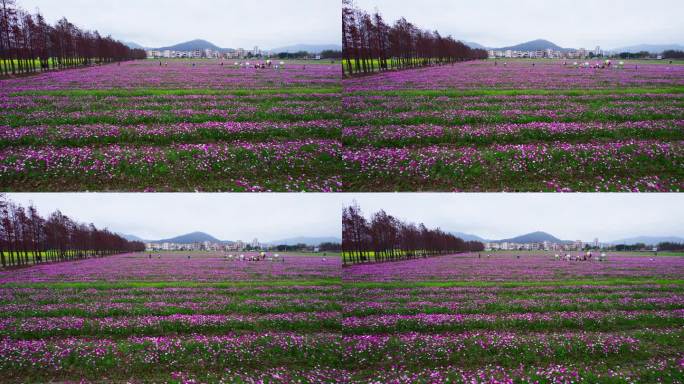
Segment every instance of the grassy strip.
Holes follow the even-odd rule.
[[[88,319],[78,328],[71,328],[24,330],[0,330],[0,337],[9,337],[25,339],[42,339],[52,337],[75,337],[86,336],[101,337],[106,335],[114,338],[136,336],[162,336],[170,334],[176,335],[185,334],[223,334],[236,331],[261,332],[270,331],[288,331],[304,333],[326,332],[330,331],[339,332],[342,326],[338,318],[331,319],[285,320],[261,320],[257,319],[249,321],[227,320],[220,323],[197,324],[171,320],[163,321],[150,325],[115,327],[97,326],[95,319]]]
[[[409,90],[405,89],[384,91],[345,91],[345,96],[357,96],[361,95],[383,96],[382,95],[411,97],[416,96],[432,96],[436,97],[443,96],[453,97],[468,96],[512,96],[535,95],[565,95],[570,96],[624,94],[663,94],[667,93],[678,94],[684,93],[684,87],[679,86],[677,87],[653,88],[621,88],[599,89],[493,89],[455,90],[451,89]]]
[[[126,130],[117,136],[94,136],[75,138],[61,137],[57,134],[45,136],[25,136],[18,140],[6,140],[0,139],[0,148],[4,148],[20,146],[41,146],[45,145],[77,147],[82,146],[112,144],[168,145],[183,143],[197,143],[243,141],[301,140],[312,139],[338,139],[342,131],[338,128],[314,127],[294,127],[289,129],[275,128],[269,128],[258,131],[230,132],[223,129],[203,128],[190,133],[183,133],[163,135],[149,134],[139,134],[133,130]]]
[[[535,306],[513,305],[509,305],[498,303],[484,305],[480,307],[463,307],[458,309],[454,309],[446,307],[440,307],[438,303],[433,307],[399,307],[384,309],[369,308],[350,311],[346,311],[344,315],[360,317],[375,315],[407,315],[430,314],[452,314],[456,311],[460,314],[505,314],[528,313],[547,313],[551,312],[558,313],[569,312],[600,311],[604,312],[616,310],[624,311],[641,310],[672,310],[684,308],[684,305],[678,304],[657,305],[651,304],[643,304],[621,305],[617,303],[605,304],[572,304],[568,305],[558,304],[543,304]],[[8,317],[34,317],[31,313],[26,312],[24,313],[14,313],[8,314]],[[79,313],[74,316],[85,317],[89,317],[87,313],[83,315]],[[298,309],[297,312],[308,312],[302,309]],[[43,317],[56,317],[51,315],[40,316]],[[63,311],[76,313],[78,311]],[[289,312],[295,312],[294,309]]]
[[[375,137],[343,136],[342,140],[343,146],[358,147],[368,145],[378,148],[387,147],[400,147],[407,146],[451,144],[465,146],[469,145],[480,146],[490,146],[496,144],[536,144],[542,142],[553,142],[557,141],[572,142],[585,142],[602,139],[606,140],[653,139],[664,141],[674,141],[684,139],[684,130],[676,127],[669,128],[644,130],[633,128],[610,130],[595,129],[590,131],[554,133],[541,130],[529,129],[522,130],[514,135],[493,133],[486,135],[478,136],[460,135],[457,129],[447,132],[441,136],[394,138]],[[5,144],[0,141],[0,146]]]
[[[538,116],[522,114],[514,117],[498,114],[476,117],[460,117],[448,118],[433,116],[395,117],[368,119],[357,119],[353,118],[344,120],[345,126],[361,126],[368,125],[375,126],[398,125],[404,126],[428,124],[445,126],[449,127],[470,124],[474,125],[489,124],[522,124],[539,122],[554,123],[585,123],[598,122],[602,123],[617,122],[625,122],[655,120],[669,120],[676,119],[681,116],[675,113],[664,113],[636,112],[630,115],[623,116],[619,115],[608,115],[600,111],[591,111],[571,116],[558,117]],[[7,119],[11,124],[11,120]]]
[[[658,354],[673,353],[682,341],[682,332],[678,331],[671,334],[663,334],[648,332],[629,333],[640,339],[633,349],[631,345],[617,346],[605,353],[600,347],[588,345],[583,341],[570,338],[566,343],[554,340],[547,344],[539,340],[525,340],[525,334],[520,334],[523,341],[502,346],[489,347],[487,337],[483,336],[482,345],[477,338],[466,340],[464,344],[454,343],[438,343],[434,349],[432,344],[416,339],[406,342],[394,337],[387,344],[374,346],[354,355],[353,359],[361,366],[365,364],[373,364],[388,367],[399,362],[404,366],[416,368],[449,365],[477,368],[489,364],[514,368],[521,365],[552,364],[560,361],[577,363],[590,364],[598,358],[611,364],[618,365],[631,360],[646,360]]]
[[[58,90],[36,90],[11,93],[10,96],[67,96],[71,97],[90,96],[114,96],[121,97],[144,96],[163,96],[172,95],[176,96],[191,95],[232,95],[239,96],[262,95],[287,94],[329,94],[342,92],[342,87],[323,88],[301,87],[294,87],[292,88],[264,89],[165,89],[144,88],[132,89],[115,88],[113,89],[80,89]]]
[[[21,127],[33,125],[74,125],[97,124],[106,124],[122,126],[145,124],[205,123],[210,122],[271,122],[278,123],[285,122],[296,123],[317,120],[334,120],[338,118],[339,114],[315,112],[304,114],[275,113],[266,111],[260,111],[255,113],[233,116],[222,116],[213,114],[199,113],[189,116],[179,116],[173,113],[166,113],[155,116],[129,116],[124,118],[106,115],[88,116],[77,118],[66,117],[30,119],[23,115],[12,115],[0,116],[0,124],[16,127]]]
[[[62,352],[63,357],[54,359],[60,362],[58,368],[48,364],[26,369],[32,363],[25,357],[9,356],[0,360],[0,376],[7,376],[19,379],[31,378],[39,382],[53,382],[51,375],[64,375],[63,378],[88,378],[100,381],[105,374],[109,379],[119,378],[122,382],[130,381],[132,374],[137,378],[145,377],[154,372],[193,372],[206,374],[208,370],[219,373],[227,368],[236,367],[258,369],[282,366],[305,368],[315,368],[321,365],[330,367],[347,365],[344,361],[342,348],[328,342],[329,338],[322,338],[318,341],[315,336],[304,339],[304,345],[295,344],[284,346],[269,344],[269,338],[245,345],[240,350],[229,344],[217,342],[206,343],[190,341],[183,341],[169,351],[161,351],[155,348],[153,343],[135,343],[127,341],[119,341],[113,346],[103,347],[98,355],[85,344],[80,345],[84,352],[74,351]],[[43,358],[40,354],[35,354],[37,359]]]
[[[341,305],[333,303],[322,305],[306,305],[284,304],[276,306],[268,306],[264,307],[252,304],[230,304],[210,309],[191,309],[178,306],[170,306],[160,309],[154,309],[141,305],[128,309],[115,309],[91,311],[75,308],[69,308],[54,310],[38,310],[6,311],[0,314],[0,318],[37,318],[67,317],[69,316],[94,319],[112,317],[151,316],[192,315],[225,315],[229,314],[252,315],[261,315],[285,313],[309,313],[341,311]],[[650,310],[659,308],[646,308]]]
[[[560,317],[548,320],[535,320],[499,319],[492,321],[469,320],[430,324],[426,324],[417,320],[407,319],[401,319],[392,324],[362,325],[344,328],[343,333],[352,335],[375,334],[387,334],[411,332],[427,332],[431,333],[450,332],[460,332],[468,330],[476,330],[507,331],[516,330],[520,331],[551,332],[571,330],[598,332],[621,331],[637,330],[645,328],[659,328],[680,327],[684,326],[684,319],[676,317],[662,317],[655,314],[641,314],[632,318],[616,317],[608,317],[601,319],[574,319]]]
[[[668,279],[640,278],[634,277],[628,279],[622,278],[590,280],[586,279],[545,281],[515,281],[505,282],[483,281],[427,281],[405,282],[349,282],[347,281],[342,284],[343,288],[381,288],[385,289],[402,288],[411,288],[434,287],[446,288],[451,287],[498,287],[507,288],[552,286],[556,287],[571,286],[593,286],[604,285],[608,286],[621,285],[643,285],[647,284],[660,285],[684,285],[684,279]]]
[[[444,344],[449,350],[442,349],[431,353],[420,353],[430,347],[419,342],[407,344],[398,339],[392,339],[389,343],[362,350],[352,354],[345,354],[346,350],[354,350],[354,343],[348,344],[331,335],[320,337],[313,335],[305,339],[305,343],[282,346],[270,344],[268,337],[227,353],[223,351],[225,345],[219,342],[208,343],[185,340],[178,343],[175,348],[161,354],[152,342],[138,343],[122,340],[95,353],[96,344],[90,345],[86,342],[79,344],[81,351],[74,351],[59,359],[59,368],[44,365],[32,372],[23,370],[29,362],[29,356],[9,355],[0,360],[0,366],[9,371],[23,371],[22,375],[63,371],[91,375],[111,370],[133,374],[137,376],[156,368],[168,370],[172,368],[191,372],[203,369],[220,371],[224,368],[233,366],[262,368],[284,364],[288,366],[314,366],[322,364],[329,367],[353,368],[370,364],[384,366],[399,361],[413,367],[433,367],[447,364],[465,367],[478,367],[486,363],[515,367],[521,364],[551,364],[559,360],[591,364],[596,358],[607,359],[610,364],[622,364],[628,361],[645,360],[664,352],[652,346],[669,346],[668,351],[681,342],[681,331],[671,334],[635,334],[639,339],[638,348],[632,349],[627,345],[620,346],[605,353],[578,340],[571,340],[566,343],[553,342],[541,353],[535,340],[522,342],[505,349],[482,347],[476,339],[470,340],[462,347],[457,344]],[[40,357],[44,350],[50,351],[58,342],[34,354]],[[206,363],[201,368],[196,365],[198,360]],[[390,363],[387,356],[393,357]]]
[[[622,146],[611,158],[600,153],[601,159],[596,161],[596,152],[580,149],[574,152],[551,146],[544,154],[542,160],[520,156],[521,151],[512,148],[502,152],[493,148],[481,149],[476,157],[466,154],[466,150],[460,151],[458,147],[440,148],[429,155],[435,159],[426,162],[421,148],[409,149],[409,153],[399,161],[381,153],[377,158],[364,147],[359,154],[367,155],[373,161],[371,166],[362,164],[360,155],[347,162],[343,178],[345,192],[404,191],[452,191],[456,190],[468,192],[505,191],[557,192],[562,187],[572,191],[599,192],[632,190],[636,188],[642,191],[678,191],[682,180],[681,147],[675,142],[665,150],[657,150],[650,156],[644,152],[647,147],[656,148],[652,142],[643,146],[636,144]],[[644,182],[655,175],[659,176],[659,185]],[[403,167],[403,173],[397,174],[397,166]]]
[[[139,288],[198,288],[202,287],[221,288],[246,287],[249,288],[267,286],[267,287],[290,286],[323,286],[340,285],[341,279],[331,278],[329,279],[305,280],[276,280],[254,281],[199,282],[187,281],[127,281],[109,282],[105,281],[83,282],[51,282],[29,283],[11,283],[3,284],[1,288],[30,288],[53,289],[92,289],[101,290],[116,289]]]

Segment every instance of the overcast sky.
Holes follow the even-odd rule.
[[[490,47],[504,47],[540,38],[546,39],[566,48],[595,48],[598,44],[604,49],[611,49],[638,44],[684,44],[684,1],[678,0],[467,0],[354,0],[359,7],[370,12],[377,8],[389,23],[403,16],[415,24],[425,29],[438,30],[445,35],[451,34],[458,39],[474,42]]]
[[[10,200],[26,206],[32,201],[42,215],[46,216],[58,209],[71,218],[86,223],[93,223],[100,228],[106,227],[115,232],[134,235],[150,240],[158,240],[196,231],[205,232],[221,240],[236,240],[251,241],[254,237],[265,242],[300,236],[313,237],[341,236],[341,195],[329,194],[166,194],[159,193],[147,194],[61,194],[57,193],[37,194],[6,194]]]
[[[440,227],[444,230],[478,235],[486,239],[504,239],[536,231],[545,231],[563,240],[592,240],[597,237],[602,241],[609,241],[636,236],[684,236],[684,194],[488,194],[441,194],[420,193],[416,194],[344,194],[344,205],[356,200],[367,217],[381,209],[394,216],[415,223],[423,222],[429,227]]]
[[[295,44],[341,44],[341,0],[195,0],[191,1],[177,0],[17,0],[18,4],[32,12],[38,7],[50,23],[66,16],[72,23],[86,29],[95,29],[104,35],[110,34],[118,40],[135,42],[147,47],[161,47],[195,39],[205,39],[223,48],[252,48],[256,45],[263,49],[269,49]]]

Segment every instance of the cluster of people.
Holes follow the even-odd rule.
[[[563,260],[568,261],[593,261],[591,260],[605,261],[607,260],[607,256],[605,252],[600,253],[596,256],[590,251],[576,255],[574,255],[567,253],[562,257]],[[557,261],[561,260],[561,255],[555,253],[554,257]]]
[[[259,261],[284,262],[284,257],[276,253],[277,254],[270,255],[265,252],[259,252],[261,253],[246,255],[242,254],[236,255],[230,254],[223,257],[228,260],[245,261]]]
[[[572,66],[576,68],[586,68],[601,69],[620,68],[620,69],[624,68],[625,62],[621,61],[615,66],[611,60],[604,60],[606,61],[601,61],[593,63],[587,62],[583,63],[573,62]],[[563,65],[567,67],[567,62],[564,62]]]
[[[271,60],[267,60],[264,62],[258,62],[254,63],[246,62],[243,64],[239,62],[234,62],[234,68],[240,68],[244,66],[244,68],[264,69],[273,68],[278,69],[285,68],[285,64],[284,61],[280,61],[279,64],[274,64]],[[168,67],[170,63],[160,61],[159,64],[160,67]],[[191,65],[194,68],[197,64],[193,62]],[[219,66],[224,66],[224,62],[220,62]]]
[[[269,60],[264,61],[266,62],[258,62],[254,63],[246,62],[242,64],[239,62],[234,62],[234,67],[239,68],[244,66],[244,68],[264,69],[273,68],[278,69],[285,68],[285,64],[284,61],[280,61],[278,65]],[[220,64],[223,66],[223,63]]]

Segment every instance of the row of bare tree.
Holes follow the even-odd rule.
[[[473,49],[449,36],[443,38],[438,31],[422,30],[403,18],[390,25],[386,24],[382,17],[377,11],[371,15],[355,6],[352,0],[343,0],[342,16],[343,54],[345,61],[343,71],[347,74],[363,74],[389,70],[424,66],[439,65],[468,60],[485,59],[489,56],[486,51],[481,49]]]
[[[0,0],[0,76],[30,73],[52,69],[59,69],[137,59],[143,59],[147,56],[143,50],[132,49],[110,37],[103,37],[96,31],[81,30],[64,18],[60,20],[53,26],[49,25],[40,13],[31,14],[18,6],[15,0]]]
[[[365,218],[359,206],[355,203],[343,209],[343,264],[354,264],[370,262],[382,262],[412,259],[463,252],[476,252],[484,250],[483,243],[472,241],[465,241],[440,229],[429,229],[423,224],[406,223],[388,214],[382,210],[372,215],[370,222]]]
[[[105,256],[120,253],[144,251],[145,247],[142,242],[131,242],[105,229],[98,229],[92,224],[79,223],[57,211],[46,218],[41,217],[33,205],[25,208],[10,201],[0,195],[0,266],[7,267],[24,266],[34,264]]]

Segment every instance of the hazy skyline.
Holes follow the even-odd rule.
[[[79,193],[7,193],[7,198],[26,207],[32,201],[44,218],[57,209],[78,222],[93,223],[99,228],[107,228],[114,232],[130,235],[135,235],[148,240],[158,240],[196,231],[205,232],[221,240],[236,240],[251,241],[254,237],[266,242],[301,236],[310,237],[341,237],[341,198],[332,194],[169,194],[162,193],[143,194],[109,193],[105,194]]]
[[[344,206],[357,201],[366,217],[382,209],[395,217],[415,223],[423,222],[427,227],[439,227],[446,231],[461,232],[480,236],[486,239],[503,239],[538,231],[545,231],[563,240],[593,240],[596,236],[602,241],[610,241],[637,236],[684,236],[684,195],[680,194],[436,194],[432,193],[400,194],[344,194]]]
[[[223,48],[252,48],[257,45],[264,50],[296,44],[341,44],[341,3],[337,0],[302,0],[291,2],[270,0],[250,1],[199,0],[189,3],[179,0],[165,0],[162,7],[158,0],[119,0],[112,2],[89,0],[16,0],[21,7],[32,12],[38,7],[48,21],[52,23],[63,17],[84,29],[98,30],[103,35],[110,35],[122,41],[138,43],[146,47],[158,48],[196,39],[205,39]]]
[[[562,1],[532,0],[480,0],[476,2],[460,0],[427,0],[419,1],[397,0],[354,0],[358,7],[372,13],[377,8],[388,23],[393,23],[402,16],[419,27],[432,30],[436,29],[444,35],[450,35],[459,40],[478,43],[488,47],[498,48],[513,45],[540,38],[549,40],[565,48],[583,48],[594,49],[598,44],[605,50],[640,44],[684,44],[684,25],[681,21],[681,16],[684,12],[684,2],[677,0],[654,0],[650,1],[630,0],[606,0],[602,1],[588,0]]]

